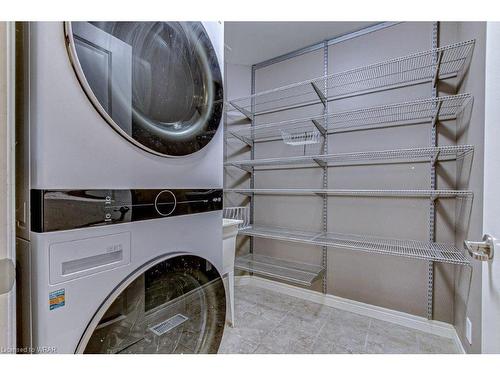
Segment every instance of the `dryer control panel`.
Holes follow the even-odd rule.
[[[199,213],[222,210],[223,204],[223,189],[135,189],[105,190],[101,189],[69,190],[42,190],[32,189],[31,194],[31,230],[38,233],[123,223]]]

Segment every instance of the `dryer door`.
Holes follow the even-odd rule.
[[[221,278],[216,269],[208,261],[196,256],[184,255],[155,262],[138,271],[111,294],[94,317],[81,340],[77,351],[87,353],[164,353],[217,353],[221,341],[224,328],[226,307],[224,286]]]
[[[136,145],[152,153],[163,156],[183,156],[194,153],[207,145],[214,136],[221,122],[223,103],[222,76],[217,56],[209,37],[202,24],[197,22],[67,22],[65,28],[70,57],[79,80],[85,92],[95,107],[109,124],[123,136]]]

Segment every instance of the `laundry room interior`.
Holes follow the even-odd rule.
[[[497,197],[500,153],[497,149],[500,90],[500,23],[480,21],[257,21],[149,22],[113,21],[16,22],[0,22],[0,65],[2,120],[1,218],[0,238],[6,245],[0,254],[0,349],[1,353],[86,354],[465,354],[500,353],[499,259],[494,258],[500,201]]]
[[[480,352],[481,313],[481,262],[471,260],[462,250],[463,239],[481,237],[482,146],[484,133],[484,91],[485,25],[481,23],[439,22],[412,22],[372,24],[352,23],[230,23],[225,24],[226,129],[225,136],[225,214],[245,220],[237,240],[236,270],[243,270],[236,291],[236,325],[229,331],[236,350],[361,353],[366,352]],[[312,302],[291,307],[288,300],[262,295],[262,301],[246,295],[247,284]],[[475,327],[469,342],[466,335],[466,319]]]

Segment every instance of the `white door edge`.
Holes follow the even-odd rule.
[[[0,44],[3,50],[0,77],[0,82],[6,82],[1,88],[0,98],[5,110],[1,114],[1,125],[4,129],[1,134],[0,161],[0,197],[2,201],[0,205],[2,209],[0,220],[2,227],[0,231],[0,241],[6,245],[0,252],[0,258],[10,259],[15,265],[15,136],[15,22],[4,22],[1,28],[1,39]],[[0,330],[0,344],[4,352],[14,352],[16,345],[16,297],[15,284],[9,293],[0,296],[1,321],[0,326],[5,329]]]
[[[500,220],[497,215],[500,208],[500,198],[498,192],[500,188],[500,175],[498,166],[500,165],[500,152],[498,147],[500,136],[500,56],[500,22],[487,22],[486,45],[485,84],[485,113],[484,136],[484,162],[483,233],[492,235],[493,237],[500,238]],[[497,245],[497,253],[491,261],[483,262],[482,267],[482,324],[481,341],[483,353],[500,353],[500,256]]]

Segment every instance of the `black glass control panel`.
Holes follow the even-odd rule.
[[[91,227],[153,219],[222,210],[223,204],[222,200],[223,194],[222,189],[165,189],[97,190],[88,189],[84,190],[31,190],[31,230],[38,233],[45,232]]]

